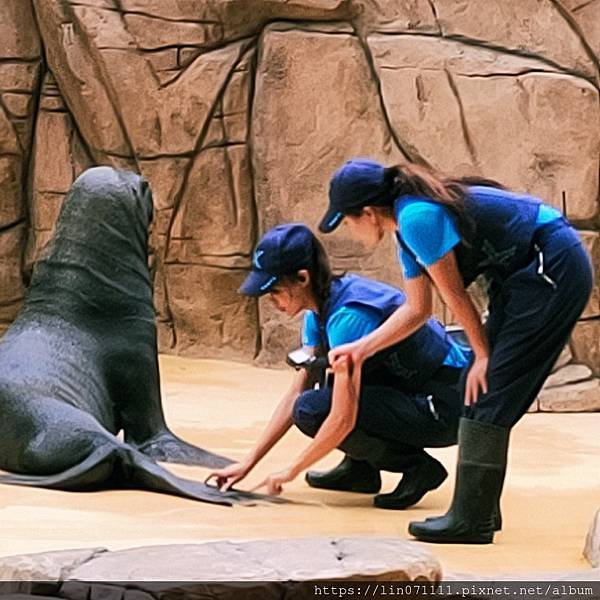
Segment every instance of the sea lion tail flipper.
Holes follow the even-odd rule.
[[[110,445],[103,445],[98,447],[81,462],[61,472],[48,475],[15,474],[11,473],[0,475],[0,483],[33,487],[40,487],[72,491],[82,491],[100,487],[106,480],[110,478],[114,468],[114,463],[117,457],[118,447]]]
[[[98,447],[79,463],[61,472],[48,475],[36,475],[9,473],[0,475],[0,484],[8,484],[32,487],[40,487],[70,491],[85,491],[118,487],[125,487],[166,493],[201,501],[226,505],[239,504],[255,504],[259,501],[279,502],[281,499],[239,491],[220,492],[217,488],[198,482],[179,477],[171,473],[166,469],[127,444],[117,445],[107,443]]]
[[[179,438],[169,431],[165,430],[138,444],[134,444],[129,440],[140,452],[156,461],[203,466],[213,469],[217,469],[225,467],[234,462],[230,459],[221,455],[213,453],[191,444]]]

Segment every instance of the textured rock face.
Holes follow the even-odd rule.
[[[469,174],[482,171],[516,189],[525,189],[559,206],[564,192],[569,217],[576,220],[593,218],[597,211],[599,134],[597,129],[584,126],[578,114],[598,115],[598,91],[585,79],[559,73],[540,60],[504,54],[459,42],[419,35],[395,36],[372,35],[368,39],[380,77],[384,102],[389,109],[391,123],[410,149],[446,172]],[[587,156],[579,165],[574,164],[569,156]],[[554,122],[561,114],[561,127],[548,128],[548,123]]]
[[[22,260],[28,236],[27,211],[28,190],[26,185],[32,152],[32,135],[41,68],[41,52],[40,39],[31,3],[18,0],[6,0],[0,9],[0,38],[2,42],[0,53],[0,332],[4,330],[16,315],[25,291],[22,266]]]
[[[599,217],[600,127],[598,56],[600,49],[600,1],[504,2],[500,0],[202,0],[6,0],[0,4],[0,331],[13,320],[26,289],[29,270],[51,233],[66,190],[80,171],[93,164],[109,164],[138,170],[150,180],[156,203],[153,256],[161,351],[202,356],[220,356],[273,364],[298,341],[297,328],[266,303],[241,298],[236,290],[250,264],[251,248],[265,230],[281,221],[302,220],[314,227],[324,206],[331,171],[350,156],[367,155],[388,163],[418,156],[447,172],[493,176],[516,188],[537,194],[567,213],[583,233],[597,272],[600,267]],[[395,283],[401,282],[393,245],[389,243],[371,253],[337,233],[324,240],[337,270],[351,269]],[[598,285],[571,342],[574,359],[599,374],[600,293]],[[436,312],[443,320],[447,315],[438,301]]]
[[[596,376],[600,375],[600,320],[595,319],[578,322],[573,332],[572,341],[573,353],[577,362],[586,364],[590,366]]]

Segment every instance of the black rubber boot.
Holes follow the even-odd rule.
[[[419,502],[426,493],[440,486],[447,477],[447,471],[440,462],[427,454],[415,455],[415,465],[405,469],[402,479],[394,491],[386,494],[378,494],[374,499],[374,505],[379,508],[397,510],[405,509]]]
[[[496,505],[493,515],[493,523],[494,531],[502,531],[502,517],[500,503],[500,496],[501,494],[506,472],[506,465],[505,463],[501,476],[502,480],[502,484]],[[446,514],[442,516],[429,517],[424,520],[428,522],[446,518]]]
[[[500,509],[500,505],[498,501],[498,504],[493,514],[493,523],[494,531],[502,531],[502,517]],[[424,521],[429,523],[440,520],[446,518],[446,514],[441,516],[428,517]]]
[[[374,437],[359,430],[354,430],[339,447],[355,460],[366,461],[374,468],[391,472],[404,473],[403,479],[395,491],[390,494],[382,494],[375,497],[374,504],[378,508],[402,509],[412,505],[419,501],[427,492],[439,486],[447,476],[446,471],[442,465],[422,449],[397,442]]]
[[[459,427],[459,455],[456,482],[452,504],[445,516],[427,521],[409,523],[409,533],[423,541],[438,543],[460,543],[483,544],[492,543],[496,525],[495,516],[498,512],[498,503],[505,474],[509,434],[510,430],[493,425],[474,421],[462,418]]]
[[[373,494],[378,492],[381,487],[381,480],[379,470],[374,467],[366,461],[362,460],[357,460],[346,455],[338,466],[326,472],[310,471],[307,472],[305,478],[310,487],[323,489]]]

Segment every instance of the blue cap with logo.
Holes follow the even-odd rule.
[[[314,235],[308,227],[302,224],[293,223],[279,225],[269,230],[260,241],[254,252],[252,263],[252,270],[240,288],[240,293],[251,296],[258,296],[268,293],[278,282],[282,276],[294,274],[301,269],[312,266],[314,245],[313,246]]]
[[[385,181],[385,167],[376,161],[365,158],[357,158],[348,161],[335,172],[330,182],[329,193],[329,206],[326,213],[319,224],[319,230],[324,233],[328,233],[336,229],[349,209],[362,207],[377,203],[377,200],[389,193],[389,188]]]

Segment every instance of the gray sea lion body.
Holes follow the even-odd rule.
[[[0,469],[10,472],[0,477],[0,482],[75,490],[115,486],[140,487],[223,504],[248,500],[257,496],[235,492],[222,494],[213,487],[176,477],[154,460],[219,467],[232,461],[191,445],[173,435],[166,426],[161,404],[152,285],[147,263],[148,228],[152,213],[152,197],[148,186],[141,176],[98,166],[83,173],[73,185],[64,202],[54,236],[34,270],[29,292],[20,314],[0,342]],[[116,436],[122,429],[124,442]]]

